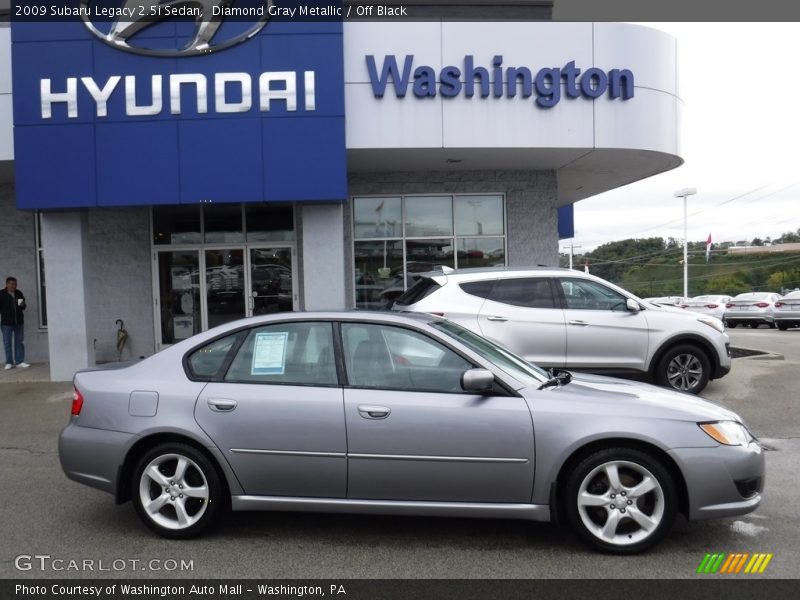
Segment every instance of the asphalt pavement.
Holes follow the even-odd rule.
[[[117,507],[110,496],[70,481],[63,474],[58,463],[57,435],[66,422],[71,398],[71,384],[0,379],[0,478],[3,497],[0,542],[0,577],[31,578],[66,577],[171,577],[207,578],[226,577],[288,578],[692,578],[706,552],[762,552],[775,554],[763,577],[800,577],[800,501],[796,473],[800,457],[800,330],[738,329],[729,331],[734,346],[767,350],[781,357],[735,359],[732,374],[709,385],[704,395],[739,412],[753,431],[769,448],[765,498],[757,512],[743,517],[690,523],[680,517],[669,537],[651,552],[633,557],[606,556],[587,549],[564,530],[553,525],[499,520],[356,516],[290,513],[237,513],[227,516],[215,531],[199,540],[169,541],[152,534],[137,519],[130,503]],[[34,380],[37,372],[46,375],[46,367],[34,367],[29,374],[15,376]]]

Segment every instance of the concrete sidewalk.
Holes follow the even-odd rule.
[[[0,365],[0,384],[5,383],[32,382],[50,382],[50,374],[49,363],[36,363],[27,368],[16,367],[9,370],[4,370]]]

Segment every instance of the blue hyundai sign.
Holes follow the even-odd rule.
[[[344,106],[342,22],[270,22],[269,17],[197,19],[163,14],[142,19],[121,12],[132,2],[74,1],[75,7],[118,6],[117,15],[96,17],[91,10],[57,22],[12,22],[13,95],[17,207],[27,209],[217,202],[294,201],[343,201],[347,194]]]

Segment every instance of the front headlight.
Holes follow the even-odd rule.
[[[724,326],[723,322],[719,319],[712,317],[701,317],[697,319],[700,322],[713,328],[722,334],[724,331]]]
[[[743,425],[734,421],[719,421],[707,423],[698,423],[698,426],[708,435],[720,444],[732,446],[747,446],[752,437]]]

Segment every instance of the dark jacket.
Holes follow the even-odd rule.
[[[26,308],[25,297],[19,289],[16,288],[13,299],[5,287],[0,289],[0,323],[4,326],[19,325],[23,324],[24,318],[23,312]],[[18,305],[18,299],[22,299],[22,304]]]

